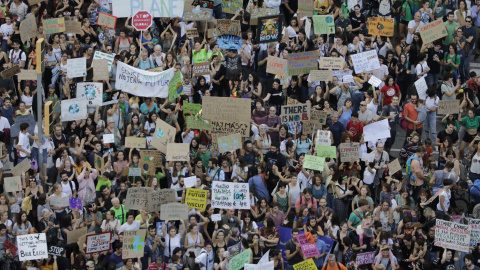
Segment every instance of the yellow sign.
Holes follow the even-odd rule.
[[[394,18],[390,19],[379,17],[371,17],[373,18],[369,18],[368,25],[369,23],[369,34],[372,35],[386,36],[389,37],[394,35]]]
[[[312,259],[313,258],[311,258],[307,260],[297,264],[293,265],[294,269],[295,270],[316,270],[317,268],[315,264]]]
[[[207,190],[196,189],[192,188],[188,188],[186,192],[185,202],[189,207],[197,209],[204,210],[206,209],[207,199]]]

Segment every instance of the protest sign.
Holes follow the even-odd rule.
[[[398,158],[392,161],[388,164],[389,174],[392,175],[397,172],[401,170],[401,168],[402,168],[398,159]]]
[[[333,70],[332,73],[334,77],[337,77],[339,82],[346,82],[343,78],[348,75],[348,76],[352,77],[352,83],[353,81],[353,76],[352,76],[353,72],[352,70],[347,71],[339,70]]]
[[[71,209],[76,209],[81,210],[83,208],[82,201],[80,198],[70,197],[69,200],[69,205]]]
[[[318,129],[322,125],[316,121],[308,120],[310,121],[302,121],[302,132],[306,134],[310,134],[314,132],[314,130]]]
[[[241,134],[237,133],[221,137],[218,138],[218,149],[220,153],[232,152],[237,149],[241,149],[242,147],[242,138]]]
[[[204,210],[206,209],[207,199],[207,190],[190,188],[187,188],[186,192],[185,201],[185,205],[186,203],[189,207],[197,209]]]
[[[312,17],[314,8],[314,2],[309,0],[298,0],[298,7],[297,12],[298,18],[302,18],[306,16],[308,17]]]
[[[119,17],[133,17],[137,12],[142,11],[146,11],[151,14],[152,18],[163,17],[182,17],[183,12],[185,4],[185,0],[166,1],[162,0],[116,0],[112,1],[113,15]]]
[[[92,235],[96,233],[94,232],[91,232],[87,233],[83,235],[78,237],[78,241],[77,242],[79,246],[79,250],[80,250],[84,251],[85,249],[86,238],[88,235]]]
[[[113,54],[109,54],[98,51],[95,51],[94,58],[93,56],[93,61],[97,59],[106,59],[108,62],[108,69],[110,70],[113,64],[114,56]]]
[[[33,5],[46,1],[44,0],[28,0],[28,3],[30,6]]]
[[[108,64],[108,60],[104,59],[93,59],[92,63],[93,69],[93,80],[104,81],[108,81],[109,79],[109,73]]]
[[[231,183],[220,181],[212,181],[212,207],[216,208],[225,209],[249,209],[250,205],[249,187],[248,183]]]
[[[37,79],[37,75],[36,70],[21,70],[20,73],[17,74],[17,77],[19,81],[26,80],[31,80],[36,81]]]
[[[363,71],[371,71],[380,68],[380,64],[378,58],[378,56],[376,50],[370,50],[372,51],[367,51],[362,53],[352,54],[351,57],[352,61],[354,65],[355,72],[358,74],[363,73]]]
[[[16,254],[18,250],[18,249],[15,244],[12,243],[9,239],[5,239],[3,245],[2,243],[2,247],[6,250],[4,251],[9,250],[11,251],[13,255],[17,255]]]
[[[332,70],[313,70],[311,71],[310,72],[310,80],[313,81],[332,81],[333,74]]]
[[[319,251],[315,243],[310,243],[307,239],[307,238],[305,234],[300,234],[296,236],[297,239],[300,244],[302,251],[305,257],[310,258],[321,255],[320,254]]]
[[[188,38],[192,38],[199,37],[199,34],[197,28],[187,28],[186,30],[186,34]]]
[[[426,44],[442,38],[446,36],[447,36],[447,31],[444,24],[443,20],[440,18],[428,24],[419,27],[419,32],[423,42]]]
[[[208,75],[210,74],[210,66],[209,62],[206,62],[202,63],[195,63],[193,66],[193,76]]]
[[[245,263],[244,270],[274,270],[274,264],[275,262],[273,260],[265,263],[251,264],[246,264]]]
[[[48,255],[58,256],[57,257],[61,256],[64,251],[64,247],[54,246],[49,246],[48,253]]]
[[[324,125],[326,123],[327,115],[328,117],[327,112],[323,111],[320,111],[312,109],[311,111],[310,120],[318,121],[320,124]]]
[[[365,126],[363,130],[364,132],[364,139],[366,142],[369,141],[375,142],[378,140],[388,138],[391,136],[389,128],[388,119],[384,119],[384,120],[376,122],[370,123],[371,124]]]
[[[142,148],[146,148],[146,139],[141,137],[125,137],[125,148],[132,148],[130,149],[138,148],[138,149]]]
[[[282,29],[283,15],[281,14],[279,15],[275,15],[263,17],[259,17],[258,20],[257,40],[259,44],[266,43],[274,42],[278,42],[281,40],[282,34],[281,36]]]
[[[43,26],[43,30],[45,35],[48,35],[63,32],[66,30],[65,25],[65,18],[52,18],[54,19],[50,19],[42,20]]]
[[[188,207],[186,204],[174,203],[171,203],[167,204],[162,204],[160,210],[160,219],[165,220],[184,220],[188,219]]]
[[[312,19],[313,19],[314,27],[314,33],[317,34],[331,34],[335,33],[335,30],[334,19],[333,15],[314,15]]]
[[[414,82],[414,84],[418,94],[418,97],[423,100],[425,100],[427,96],[426,94],[428,89],[428,86],[426,82],[425,77],[421,77],[421,78]],[[457,112],[458,114],[458,111]]]
[[[6,69],[5,70],[1,72],[1,76],[4,80],[12,77],[17,74],[21,72],[21,70],[19,66],[18,65],[14,65],[13,67]]]
[[[214,1],[212,0],[196,0],[192,1],[192,6],[197,7],[195,6],[200,6],[200,8],[209,9],[213,9],[214,3]],[[186,0],[185,5],[185,9],[187,6],[188,0],[187,2]]]
[[[86,245],[85,253],[88,254],[94,253],[98,252],[109,251],[111,246],[111,232],[106,232],[102,233],[89,235],[86,236]]]
[[[198,112],[202,109],[201,104],[193,103],[189,103],[186,101],[184,101],[183,104],[183,114],[185,115],[190,114],[194,115],[198,114]]]
[[[146,229],[141,229],[139,230],[128,230],[123,232],[123,236],[122,257],[123,259],[144,257],[145,236],[147,232]]]
[[[158,150],[165,154],[167,153],[167,144],[170,143],[174,143],[174,139],[176,134],[176,129],[170,125],[160,119],[157,119],[156,124],[155,131],[152,140],[152,146],[156,148]]]
[[[214,120],[220,121],[233,122],[250,123],[251,113],[251,100],[241,98],[237,99],[233,99],[228,97],[220,97],[204,96],[202,99],[202,115],[204,119]]]
[[[50,205],[54,206],[55,207],[65,207],[70,205],[69,201],[69,197],[62,197],[54,196],[50,196]]]
[[[61,121],[70,121],[86,119],[87,117],[87,99],[77,98],[76,99],[62,100],[61,103],[61,114],[62,118]]]
[[[340,157],[340,161],[343,162],[353,162],[359,160],[359,144],[357,143],[341,143],[339,147]]]
[[[457,114],[459,111],[460,100],[440,100],[438,103],[438,109],[437,113],[440,114]]]
[[[480,243],[480,219],[469,219],[469,225],[471,230],[470,245],[470,246],[474,246],[478,244],[476,243]]]
[[[175,74],[174,68],[172,68],[162,72],[154,72],[146,71],[132,67],[120,61],[117,62],[116,85],[115,83],[116,89],[122,89],[122,91],[141,97],[155,97],[164,98],[168,97],[169,91],[169,83]]]
[[[200,117],[194,116],[187,116],[186,119],[186,123],[188,128],[192,129],[205,130],[212,130],[212,124],[205,120]]]
[[[317,156],[322,157],[324,157],[337,158],[337,153],[336,148],[335,146],[317,145],[316,146]]]
[[[180,70],[178,71],[177,71],[169,82],[169,86],[168,88],[169,94],[168,92],[170,102],[174,101],[184,93],[182,75]]]
[[[188,177],[184,178],[184,183],[185,187],[189,188],[194,187],[196,186],[197,182],[197,176],[190,176],[192,177]]]
[[[137,176],[141,176],[142,174],[142,168],[128,168],[128,175],[129,177],[134,176],[134,177]]]
[[[22,21],[21,20],[20,29],[20,34],[22,42],[25,42],[37,36],[38,34],[38,28],[36,18],[35,16],[29,16]]]
[[[269,73],[277,75],[281,77],[287,77],[288,71],[288,62],[286,59],[282,59],[278,57],[272,56],[269,55],[267,59],[267,65],[266,72]]]
[[[310,51],[297,53],[290,53],[288,56],[288,76],[293,76],[303,74],[309,74],[311,70],[318,70],[318,50],[314,51]]]
[[[215,22],[217,22],[217,32],[216,30],[217,37],[219,36],[226,35],[230,35],[234,36],[241,37],[241,26],[240,21],[236,20],[223,19],[219,19]]]
[[[69,232],[67,234],[67,244],[70,244],[75,243],[79,240],[80,236],[86,235],[87,233],[87,227],[83,227]]]
[[[190,145],[187,143],[168,143],[167,146],[166,160],[169,161],[190,161],[189,150],[190,152]]]
[[[361,158],[362,161],[367,162],[373,162],[375,158],[375,154],[373,153],[363,153],[362,157]]]
[[[21,176],[19,175],[17,176],[9,177],[5,177],[4,180],[4,188],[5,192],[12,192],[21,191],[22,189],[22,185]]]
[[[308,169],[316,170],[319,171],[323,171],[323,167],[325,159],[324,157],[320,157],[309,155],[305,155],[303,166],[303,168]]]
[[[149,212],[158,211],[156,210],[160,209],[161,205],[176,202],[175,191],[174,189],[161,189],[149,193],[147,198],[148,200],[147,204],[147,208]]]
[[[345,75],[344,77],[343,75],[343,80],[339,80],[339,81],[343,81],[345,83],[353,83],[354,81],[354,79],[352,75]]]
[[[372,75],[369,80],[368,83],[375,87],[378,87],[382,82],[381,80],[373,75]]]
[[[281,106],[281,122],[283,123],[294,122],[306,121],[310,120],[311,104],[312,103],[308,103],[304,104],[286,105]]]
[[[437,219],[435,229],[435,240],[434,245],[445,248],[459,251],[464,252],[469,252],[470,241],[471,229],[469,225],[466,225]]]
[[[72,20],[66,20],[65,23],[65,33],[80,34],[82,34],[81,22],[80,21]]]
[[[97,25],[106,27],[112,29],[116,29],[116,27],[117,17],[106,13],[100,12],[99,11],[98,16]]]
[[[102,140],[104,144],[109,143],[114,143],[115,139],[115,138],[114,134],[103,134],[102,139]]]
[[[327,146],[331,145],[331,135],[330,131],[321,130],[317,130],[316,145],[327,145]]]
[[[260,17],[264,17],[267,16],[276,15],[277,14],[277,10],[273,8],[253,8],[255,9],[251,9],[250,20],[250,25],[256,25],[258,24],[258,20],[256,20]]]
[[[312,25],[309,19],[306,19],[305,22],[305,33],[307,33],[305,37],[307,38],[305,39],[311,39],[310,35],[311,33],[311,27]]]
[[[29,115],[17,115],[17,117],[16,117],[13,125],[11,125],[10,130],[10,135],[13,139],[13,137],[18,137],[20,132],[20,125],[23,123],[27,123],[31,127],[35,127],[36,123],[36,122],[32,114],[27,114]],[[34,128],[30,128],[28,134],[34,136]],[[28,166],[27,171],[30,167],[30,163],[28,159],[25,159],[22,163],[27,160]],[[12,171],[13,174],[15,170],[15,167]],[[24,165],[24,167],[27,167],[27,165]],[[18,163],[17,166],[19,165]]]
[[[77,97],[80,98],[84,98],[88,101],[87,106],[100,106],[102,105],[103,97],[103,83],[87,82],[81,82],[77,83]]]
[[[317,269],[317,268],[315,264],[312,259],[313,258],[310,258],[304,261],[293,265],[294,270],[313,270]]]
[[[239,0],[223,0],[222,3],[222,11],[223,13],[234,14],[243,7],[243,1]]]
[[[199,10],[201,9],[195,9],[197,10],[188,11],[184,11],[183,16],[183,20],[186,21],[208,21],[212,20],[213,14],[213,10],[209,9],[205,9]]]
[[[46,233],[36,233],[38,234],[16,235],[16,241],[18,248],[18,257],[19,261],[35,260],[48,258],[48,250],[46,238]]]
[[[76,58],[68,59],[67,62],[67,76],[70,78],[82,77],[86,75],[86,58],[82,57],[80,58]]]
[[[369,18],[368,19],[368,31],[369,35],[379,36],[383,36],[392,37],[394,34],[394,19],[392,18],[375,17],[371,17]]]
[[[126,198],[124,203],[124,207],[125,209],[134,210],[139,210],[141,209],[146,210],[147,208],[147,199],[148,193],[152,192],[153,190],[152,188],[148,187],[130,187],[129,189],[128,187]]]
[[[359,265],[372,264],[374,261],[375,256],[375,252],[373,251],[374,252],[369,252],[357,254],[356,260],[356,264]]]
[[[251,254],[251,250],[250,248],[244,251],[232,258],[229,262],[229,270],[239,270],[244,267],[244,265],[250,262]]]
[[[212,221],[221,221],[221,214],[214,214],[210,217],[212,217]]]

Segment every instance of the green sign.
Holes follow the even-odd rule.
[[[232,258],[229,262],[229,270],[239,270],[245,266],[243,265],[250,263],[251,251],[250,247],[249,249],[248,249],[244,251]]]
[[[314,15],[313,17],[314,31],[315,34],[331,34],[335,33],[335,28],[333,15]]]
[[[177,71],[169,83],[169,101],[171,102],[178,98],[178,97],[184,93],[183,85],[182,76],[180,71]]]
[[[188,115],[191,111],[191,114],[196,115],[201,109],[201,104],[191,103],[187,103],[189,102],[184,101],[183,106],[183,113],[184,115]]]
[[[319,171],[323,171],[323,170],[325,159],[324,157],[321,157],[309,155],[305,155],[303,166],[303,168],[308,169],[316,170]]]
[[[337,153],[336,148],[335,146],[317,145],[316,146],[317,156],[322,157],[337,158]]]

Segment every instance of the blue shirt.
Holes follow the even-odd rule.
[[[219,168],[217,168],[217,170],[208,169],[208,175],[211,176],[214,181],[224,181],[225,179],[225,174],[223,170]]]
[[[474,24],[472,26],[480,27],[480,15],[479,17],[477,13],[478,7],[477,5],[472,5],[471,10],[471,14],[473,21]]]
[[[324,241],[318,239],[318,243],[317,241],[316,245],[319,251],[320,255],[325,252],[327,251],[327,247]],[[318,259],[313,258],[313,262],[314,261],[316,266],[320,268],[321,267],[322,267],[324,263],[324,258],[327,256],[324,256]]]
[[[266,198],[267,202],[269,202],[269,193],[264,184],[263,180],[260,176],[256,175],[253,176],[253,177],[248,180],[249,186],[252,191],[252,189],[253,185],[257,193],[257,198],[261,198],[262,197]]]
[[[122,258],[122,255],[117,255],[114,253],[113,252],[110,256],[110,263],[115,263],[117,269],[122,267],[124,266]]]
[[[341,141],[341,137],[342,133],[345,133],[345,128],[343,124],[339,122],[337,122],[329,125],[329,129],[331,132],[334,139],[334,146],[338,147],[340,145]]]

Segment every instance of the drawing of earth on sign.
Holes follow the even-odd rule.
[[[329,16],[325,17],[326,24],[327,23],[332,23],[333,21],[332,17]]]
[[[80,109],[78,105],[79,104],[73,104],[71,105],[70,105],[68,110],[70,114],[75,114],[79,113]]]
[[[139,252],[142,248],[144,244],[144,237],[139,236],[135,236],[132,240],[131,238],[131,242],[129,243],[130,247],[132,247],[134,252]]]
[[[97,89],[95,87],[91,86],[87,86],[85,89],[85,95],[87,99],[88,100],[92,100],[94,99],[96,95],[96,91]]]
[[[180,95],[183,91],[183,84],[184,83],[181,82],[177,83],[176,89],[176,93]]]
[[[160,138],[164,137],[164,133],[161,128],[156,129],[158,130],[155,135],[156,135],[157,138]]]

